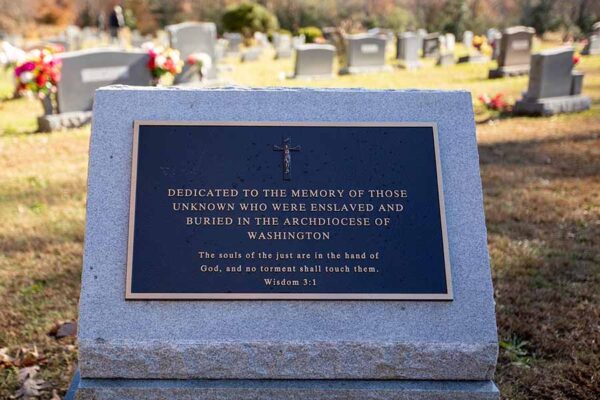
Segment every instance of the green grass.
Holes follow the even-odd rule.
[[[600,331],[597,324],[600,319],[600,202],[600,57],[582,58],[580,69],[585,71],[584,92],[593,98],[593,109],[582,113],[545,118],[510,118],[479,125],[477,129],[493,277],[496,293],[499,334],[501,344],[497,380],[506,399],[600,399]],[[1,72],[0,78],[0,136],[0,314],[0,348],[7,347],[11,357],[37,347],[42,378],[63,395],[78,360],[74,338],[57,340],[46,335],[57,322],[76,319],[83,242],[89,127],[50,134],[35,134],[37,116],[42,112],[39,103],[28,98],[10,99],[13,90],[9,73]],[[259,62],[241,64],[236,60],[228,60],[234,69],[222,76],[234,83],[249,86],[359,87],[385,89],[419,88],[434,89],[466,89],[477,95],[501,92],[516,99],[527,86],[527,77],[487,80],[487,71],[496,64],[436,67],[429,62],[419,71],[406,71],[395,67],[390,73],[337,77],[330,80],[307,81],[280,79],[280,75],[292,72],[293,60],[272,60],[269,53]],[[0,399],[8,398],[17,390],[16,367],[0,368]],[[52,397],[49,389],[44,391],[43,400]]]

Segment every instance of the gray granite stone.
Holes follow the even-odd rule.
[[[147,67],[148,55],[146,51],[125,51],[117,49],[96,49],[62,53],[59,56],[62,62],[61,73],[62,77],[57,86],[57,94],[58,112],[63,113],[91,110],[95,90],[103,86],[118,84],[149,86],[151,82],[151,75]]]
[[[91,122],[92,116],[92,111],[82,111],[78,112],[71,112],[56,114],[38,116],[38,132],[51,132],[60,130],[80,127]]]
[[[346,51],[347,53],[344,58],[344,67],[340,69],[340,74],[370,73],[373,72],[390,71],[391,67],[385,64],[386,41],[385,37],[371,35],[369,34],[358,34],[354,35],[345,35]]]
[[[488,75],[490,79],[511,76],[523,75],[529,72],[532,45],[533,36],[536,30],[530,27],[518,26],[505,29],[502,34],[500,41],[499,52],[497,59],[498,64],[498,68],[494,70],[490,70]]]
[[[306,78],[310,79],[317,78],[333,78],[333,64],[336,52],[334,45],[324,44],[304,44],[296,46],[296,55],[294,73],[293,78]]]
[[[470,93],[462,91],[386,91],[307,89],[237,89],[137,88],[113,86],[96,91],[89,166],[86,236],[79,321],[80,365],[82,378],[175,379],[298,379],[491,380],[496,365],[497,338],[473,112]],[[454,301],[125,301],[125,275],[133,120],[228,121],[352,121],[436,122],[438,127],[450,257],[454,290]]]
[[[532,99],[524,98],[516,102],[512,112],[516,115],[549,116],[561,113],[570,113],[588,110],[591,106],[591,98],[586,96],[578,95],[571,96],[567,96],[538,99]]]
[[[196,53],[203,53],[209,55],[212,61],[211,67],[206,71],[205,78],[212,80],[217,78],[217,26],[212,22],[185,22],[167,26],[165,28],[168,33],[170,47],[179,51],[183,60],[187,60],[190,55]],[[189,69],[195,69],[187,63],[185,63],[182,72],[175,77],[175,84],[184,83],[194,80],[196,74]]]
[[[499,391],[491,381],[374,381],[282,380],[165,380],[85,379],[81,380],[76,376],[71,389],[64,400],[231,400],[250,399],[281,400],[414,400],[498,400]]]

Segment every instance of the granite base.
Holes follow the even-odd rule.
[[[513,109],[513,114],[518,115],[547,116],[562,113],[570,113],[584,111],[590,108],[591,104],[591,99],[586,96],[577,95],[573,96],[556,97],[540,99],[527,99],[525,98],[517,101]]]
[[[459,65],[461,63],[485,63],[491,60],[487,57],[481,54],[473,54],[471,55],[470,55],[459,57],[458,61]]]
[[[438,59],[436,63],[437,66],[443,66],[454,65],[455,61],[454,54],[449,53],[451,54],[441,54]]]
[[[82,379],[76,374],[65,400],[229,400],[249,399],[282,400],[466,400],[499,400],[499,391],[492,381],[428,381],[336,380],[137,380],[115,379]]]
[[[371,73],[390,72],[393,70],[391,66],[387,65],[377,66],[353,67],[347,67],[340,69],[339,74],[341,75],[362,74]]]
[[[512,76],[517,76],[526,75],[529,73],[530,67],[529,65],[517,65],[519,66],[501,67],[489,71],[488,78],[490,79],[494,79]]]
[[[66,129],[80,127],[91,122],[92,118],[92,111],[78,111],[76,112],[70,112],[57,114],[45,115],[38,117],[38,132],[51,132]]]
[[[413,61],[401,61],[398,66],[400,68],[408,70],[415,70],[421,68],[422,66],[421,62],[417,60]]]

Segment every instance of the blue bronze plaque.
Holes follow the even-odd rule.
[[[335,299],[452,300],[452,290],[445,221],[441,172],[436,126],[432,123],[405,123],[173,122],[137,121],[134,126],[126,299]]]

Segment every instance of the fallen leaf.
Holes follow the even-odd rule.
[[[54,390],[53,388],[52,393],[52,398],[49,400],[62,400],[60,396],[58,394],[55,388]]]
[[[45,389],[47,385],[46,385],[45,381],[39,378],[35,378],[39,370],[39,366],[33,366],[29,367],[26,367],[19,370],[17,377],[20,387],[11,398],[18,399],[28,400],[36,398],[41,395],[41,390]]]
[[[14,358],[11,357],[8,353],[8,349],[9,348],[5,347],[4,348],[0,348],[0,368],[8,368],[13,366],[14,364]]]

